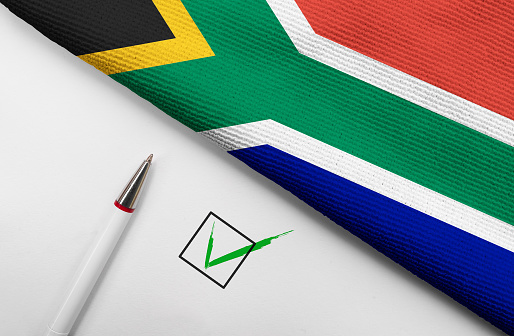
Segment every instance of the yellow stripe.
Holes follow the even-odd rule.
[[[158,66],[173,63],[214,56],[213,52],[180,0],[153,0],[155,5],[175,36],[173,39],[105,51],[82,55],[78,57],[108,75],[123,72]]]

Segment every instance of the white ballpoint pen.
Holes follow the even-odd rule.
[[[69,288],[55,316],[50,322],[44,335],[47,336],[64,336],[68,335],[76,319],[102,271],[125,228],[136,206],[153,158],[153,153],[144,161],[118,198],[114,203],[113,209],[114,213],[103,230],[97,237],[91,248],[84,257],[76,272]]]

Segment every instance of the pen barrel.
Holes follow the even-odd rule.
[[[97,237],[91,248],[84,257],[75,275],[60,307],[55,317],[48,326],[49,330],[45,336],[56,335],[64,336],[68,334],[102,271],[125,228],[132,214],[115,208],[115,212],[106,226],[103,230]]]

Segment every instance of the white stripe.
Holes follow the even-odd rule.
[[[465,231],[506,249],[514,252],[514,226],[497,219],[431,190],[349,154],[274,121],[270,120],[256,122],[206,131],[200,133],[216,143],[225,150],[233,150],[267,144],[358,184]]]
[[[313,30],[294,0],[267,0],[272,9],[294,44],[300,53],[391,93],[425,108],[505,143],[514,147],[514,121],[439,88],[343,46],[318,35]]]

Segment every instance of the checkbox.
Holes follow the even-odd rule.
[[[225,288],[234,276],[255,246],[257,244],[234,227],[212,212],[210,212],[179,255],[180,258],[192,267],[222,288]]]

